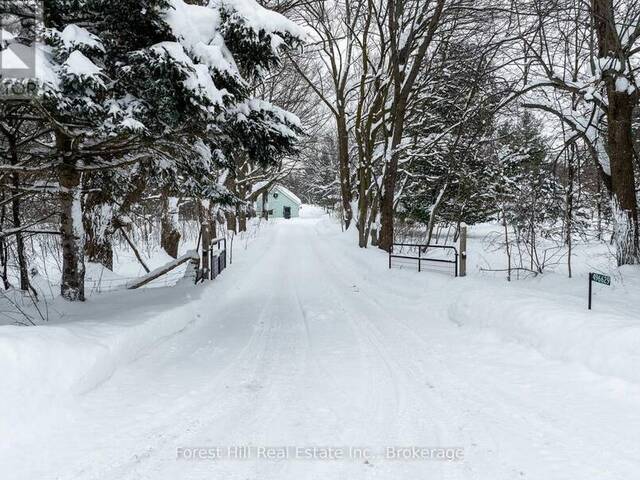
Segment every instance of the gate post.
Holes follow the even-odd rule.
[[[462,277],[466,276],[466,262],[467,256],[466,252],[467,246],[467,226],[464,222],[460,225],[459,248],[460,253],[459,260],[459,276]]]

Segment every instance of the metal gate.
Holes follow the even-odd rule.
[[[458,277],[458,264],[459,254],[456,247],[448,245],[434,245],[420,244],[398,243],[393,243],[389,252],[389,269],[392,269],[392,258],[416,260],[417,261],[418,271],[420,272],[422,268],[422,262],[434,262],[454,264],[454,275]],[[454,253],[454,260],[441,259],[435,258],[424,257],[421,255],[429,249],[443,249],[452,250]],[[395,247],[406,247],[410,249],[417,249],[417,255],[406,255],[394,253]]]
[[[216,250],[212,248],[209,253],[210,257],[210,279],[214,279],[226,268],[227,264],[227,245],[226,238],[221,238],[212,240],[212,247],[217,246]]]
[[[211,246],[209,250],[203,250],[202,258],[208,258],[209,262],[208,269],[201,265],[197,272],[196,279],[196,284],[207,279],[213,280],[227,267],[227,245],[226,238],[217,238],[211,241]]]

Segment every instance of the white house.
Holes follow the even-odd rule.
[[[285,187],[281,185],[275,185],[268,193],[266,208],[270,217],[279,218],[294,218],[299,216],[299,212],[302,202],[295,194]],[[256,203],[256,211],[258,216],[262,216],[263,204],[263,199],[260,197]]]

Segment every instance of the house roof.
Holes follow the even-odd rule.
[[[281,185],[276,185],[273,190],[277,189],[281,192],[286,196],[299,205],[303,204],[302,203],[302,202],[299,197],[298,198],[295,194],[285,187]]]
[[[253,184],[251,193],[253,194],[265,186],[268,182],[266,181],[259,181],[254,184]]]

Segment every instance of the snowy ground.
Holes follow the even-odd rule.
[[[558,275],[510,284],[475,273],[461,280],[441,272],[417,272],[409,268],[388,270],[384,252],[355,249],[353,238],[315,208],[304,207],[304,218],[278,222],[264,229],[223,275],[210,285],[97,295],[68,317],[69,323],[32,328],[0,326],[0,408],[0,479],[155,479],[281,479],[536,479],[635,479],[640,471],[640,324],[627,313],[639,302],[637,272],[631,271],[609,291],[599,290],[597,309],[585,312],[585,283],[579,278],[569,281]],[[181,449],[233,446],[369,447],[370,459],[314,460],[300,458],[285,460],[250,459],[188,460],[177,457]],[[385,446],[463,448],[462,460],[385,460]],[[111,311],[120,312],[108,322],[99,322]]]

